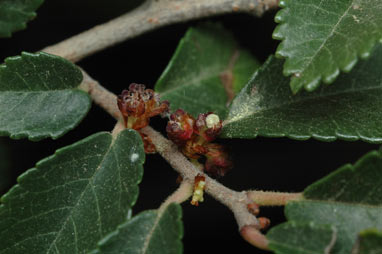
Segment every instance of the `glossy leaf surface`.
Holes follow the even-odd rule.
[[[82,73],[77,67],[68,61],[62,58],[44,53],[32,54],[23,52],[21,56],[11,57],[6,59],[4,64],[0,66],[0,135],[17,139],[27,137],[32,140],[39,140],[43,138],[50,137],[56,139],[75,127],[81,121],[88,111],[91,105],[91,101],[88,95],[77,88],[80,84],[82,80]]]
[[[171,204],[164,210],[150,210],[142,212],[118,227],[118,230],[105,237],[99,244],[99,248],[91,254],[120,254],[124,253],[133,254],[181,254],[183,249],[181,241],[183,234],[183,226],[181,220],[181,207],[177,204]]]
[[[305,140],[312,137],[324,141],[332,141],[338,138],[351,141],[360,139],[369,142],[378,143],[382,142],[382,82],[382,44],[378,44],[370,58],[366,61],[360,61],[350,74],[343,74],[336,80],[335,84],[321,88],[313,93],[303,92],[293,96],[287,86],[288,79],[281,74],[282,60],[271,57],[255,75],[238,96],[234,99],[224,126],[222,136],[229,138],[254,138],[258,135],[269,137],[287,137],[299,140]]]
[[[0,37],[10,37],[13,32],[26,28],[26,24],[29,20],[33,19],[36,15],[35,11],[36,11],[38,7],[42,4],[44,0],[0,0]]]
[[[284,8],[277,13],[275,21],[281,23],[275,30],[272,37],[282,40],[277,50],[277,55],[286,58],[283,71],[285,75],[292,75],[290,86],[293,92],[297,92],[303,87],[310,91],[316,89],[322,81],[326,83],[332,83],[337,77],[341,70],[347,72],[351,70],[359,58],[364,58],[368,56],[376,42],[382,38],[382,1],[378,0],[282,0],[279,5]]]
[[[331,249],[330,253],[335,254],[340,254],[350,253],[357,239],[358,234],[365,229],[371,228],[382,229],[382,156],[380,152],[374,151],[362,157],[354,166],[349,164],[344,166],[308,187],[304,192],[306,200],[302,201],[288,203],[285,209],[285,213],[288,220],[287,224],[294,222],[303,223],[311,223],[325,225],[330,225],[337,230],[337,235]],[[290,239],[301,239],[307,234],[295,233],[289,231],[290,234],[284,231],[286,236],[284,240],[286,244]],[[267,235],[271,236],[286,226],[282,224],[271,230]],[[273,249],[282,253],[289,253],[282,251],[278,246]],[[318,241],[315,237],[303,241]],[[328,235],[321,234],[320,238],[328,237]],[[296,241],[296,246],[300,245]]]
[[[161,94],[161,98],[170,102],[170,106],[173,111],[180,108],[195,116],[200,113],[212,111],[218,114],[222,118],[226,115],[227,109],[227,104],[240,89],[245,85],[252,74],[258,67],[259,65],[255,58],[248,52],[239,48],[234,39],[232,34],[219,25],[215,24],[203,24],[205,25],[189,29],[177,48],[175,53],[167,67],[157,82],[155,87],[156,91]]]
[[[95,248],[98,241],[127,219],[129,211],[136,201],[138,194],[138,184],[141,180],[143,172],[142,166],[145,156],[140,135],[132,130],[125,130],[113,138],[110,133],[98,133],[67,147],[57,150],[55,154],[37,163],[36,167],[27,171],[17,179],[19,183],[1,198],[0,213],[0,254],[23,253],[87,253]]]

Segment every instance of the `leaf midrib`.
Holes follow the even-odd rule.
[[[142,254],[146,253],[148,248],[150,245],[150,241],[159,223],[159,222],[163,215],[165,211],[165,209],[161,208],[163,209],[159,208],[157,212],[157,216],[154,222],[152,229],[151,228],[144,242],[142,249]]]
[[[66,225],[71,217],[73,212],[78,205],[86,191],[90,185],[93,181],[95,176],[96,176],[99,171],[105,160],[105,159],[112,149],[113,143],[114,143],[112,139],[109,146],[97,168],[94,173],[89,179],[88,183],[80,195],[76,203],[71,210],[67,216],[67,217],[61,228],[57,233],[57,235],[53,241],[50,245],[46,253],[48,254],[54,245],[57,249],[56,243]],[[99,233],[102,234],[102,232]],[[99,212],[98,215],[99,217]]]
[[[351,1],[349,6],[345,11],[333,28],[328,35],[321,44],[314,54],[306,64],[304,64],[303,69],[305,69],[312,64],[313,61],[319,52],[321,52],[322,49],[327,42],[333,35],[337,28],[340,24],[344,17],[347,16],[348,13],[353,4],[354,0],[352,1]],[[338,69],[338,64],[337,67]]]
[[[189,81],[178,86],[173,86],[172,88],[168,89],[163,92],[160,93],[161,96],[165,96],[174,92],[175,91],[186,88],[191,85],[195,84],[199,84],[206,80],[210,79],[214,77],[218,77],[221,72],[224,71],[224,67],[223,67],[219,65],[218,67],[210,68],[204,71],[203,75],[193,76],[197,78],[192,79]],[[177,79],[176,81],[172,81],[172,83],[177,83],[178,81]]]

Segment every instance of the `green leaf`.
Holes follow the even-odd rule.
[[[267,237],[269,240],[269,247],[277,253],[290,254],[305,254],[309,253],[326,254],[331,250],[336,239],[337,235],[336,229],[334,227],[326,225],[317,225],[313,223],[302,223],[290,222],[288,223],[284,223],[273,228],[267,233]]]
[[[11,34],[16,31],[21,30],[26,28],[26,22],[32,19],[36,16],[35,12],[39,6],[43,3],[44,0],[0,0],[0,37],[11,37]]]
[[[283,9],[278,12],[275,18],[276,22],[282,23],[274,30],[273,37],[282,41],[277,50],[276,55],[287,59],[283,71],[285,75],[292,75],[290,86],[295,94],[303,87],[310,92],[319,86],[321,80],[328,84],[333,82],[341,70],[346,72],[350,71],[357,61],[358,57],[365,58],[369,56],[371,50],[377,41],[382,38],[382,0],[284,0],[279,2]]]
[[[80,85],[82,78],[82,73],[77,67],[68,61],[62,58],[44,53],[32,54],[23,52],[21,56],[11,57],[6,59],[4,64],[0,66],[0,136],[9,136],[16,139],[27,137],[31,140],[37,140],[48,137],[56,139],[75,127],[79,123],[89,110],[91,103],[89,96],[84,92],[76,88]]]
[[[382,229],[382,156],[380,152],[374,151],[365,155],[353,166],[349,164],[344,166],[308,187],[304,192],[306,200],[295,202],[291,202],[286,205],[285,213],[288,220],[303,223],[311,223],[327,225],[331,225],[337,229],[338,233],[332,249],[331,254],[341,254],[350,253],[352,248],[356,241],[358,233],[364,229],[373,228]],[[303,234],[289,231],[284,240],[286,244],[291,239],[301,239]],[[323,234],[319,237],[328,238],[328,236]],[[317,241],[317,238],[311,238],[310,241]],[[279,231],[277,227],[272,230]]]
[[[140,135],[132,130],[125,130],[115,137],[108,133],[98,133],[74,144],[58,150],[55,154],[37,163],[36,168],[30,169],[18,178],[19,183],[0,199],[4,203],[0,207],[0,254],[27,253],[87,253],[95,248],[98,241],[111,232],[121,223],[125,221],[131,208],[136,201],[138,194],[138,184],[141,180],[143,172],[142,166],[145,156]]]
[[[299,140],[305,140],[311,137],[324,141],[332,141],[338,138],[351,141],[360,139],[369,142],[382,143],[382,127],[380,123],[382,119],[382,44],[378,44],[370,58],[366,61],[360,62],[351,73],[341,75],[333,85],[328,87],[322,87],[314,93],[304,92],[292,96],[287,86],[288,79],[281,74],[282,60],[271,57],[254,76],[238,96],[234,99],[224,126],[222,136],[229,138],[254,138],[258,135],[269,137],[287,137]]]
[[[129,254],[149,254],[153,253],[162,254],[170,254],[183,253],[183,249],[181,241],[183,234],[183,226],[181,220],[181,206],[174,203],[168,206],[165,210],[150,210],[142,212],[123,224],[119,226],[117,230],[106,237],[100,242],[98,250],[91,253],[94,254],[120,254],[124,253]]]
[[[375,229],[369,229],[361,232],[359,236],[358,241],[353,249],[352,254],[382,254],[382,232],[378,231]]]
[[[227,111],[227,104],[233,97],[247,82],[254,70],[258,68],[259,64],[255,58],[248,52],[239,48],[234,39],[232,34],[225,30],[220,25],[207,23],[202,26],[189,29],[177,48],[175,53],[167,67],[157,82],[154,89],[161,94],[161,98],[170,102],[171,109],[174,111],[180,108],[195,116],[201,113],[212,111],[220,115],[221,119],[225,116]]]

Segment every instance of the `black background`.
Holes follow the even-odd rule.
[[[346,142],[338,141],[327,143],[311,140],[302,142],[283,138],[277,139],[257,138],[253,140],[221,140],[231,148],[235,165],[234,169],[219,181],[235,190],[256,189],[295,192],[303,190],[306,186],[346,163],[354,163],[361,155],[379,146],[360,142]],[[203,21],[199,20],[181,24],[172,25],[143,35],[89,57],[78,63],[94,78],[114,93],[118,93],[132,82],[143,83],[149,87],[153,86],[170,59],[179,41],[189,27]],[[56,0],[48,0],[38,11],[38,17],[27,25],[29,29],[15,33],[11,39],[0,39],[0,54],[1,62],[8,56],[18,55],[22,51],[34,52],[104,22],[125,12],[138,4],[137,2],[120,0],[106,1],[84,0],[77,1],[73,0],[60,1]],[[183,240],[185,253],[227,253],[233,250],[238,253],[265,253],[247,244],[238,233],[236,223],[229,209],[207,196],[205,202],[198,207],[193,207],[187,202],[183,203],[184,236]],[[0,139],[10,149],[9,158],[13,179],[40,160],[49,155],[62,146],[68,145],[99,131],[111,131],[116,121],[93,104],[92,109],[79,126],[58,140],[44,140],[36,143],[25,140],[11,140],[7,138]],[[240,45],[250,50],[259,60],[264,61],[268,55],[274,53],[278,43],[270,37],[275,26],[273,11],[260,19],[244,14],[229,15],[212,18],[213,21],[222,22],[227,29],[232,30]],[[159,155],[148,155],[145,165],[144,179],[140,185],[140,197],[134,209],[135,214],[146,209],[155,209],[177,186],[175,182],[177,175]],[[282,208],[262,208],[261,216],[270,217],[273,226],[285,220]],[[154,119],[151,124],[157,129],[163,131],[166,123],[163,119]],[[0,167],[6,164],[2,161]]]

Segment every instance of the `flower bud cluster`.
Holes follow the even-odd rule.
[[[134,129],[138,131],[145,127],[149,124],[149,119],[154,116],[168,113],[169,107],[168,101],[164,101],[160,102],[159,95],[151,89],[146,89],[144,84],[140,84],[133,83],[129,85],[128,90],[123,90],[120,96],[118,96],[117,101],[118,107],[122,115],[124,122],[126,128]],[[142,138],[144,144],[145,152],[148,153],[155,153],[155,147],[152,143],[149,137],[144,134],[139,132]]]
[[[169,106],[168,100],[161,102],[158,94],[151,89],[145,89],[145,85],[141,84],[131,83],[128,90],[123,90],[121,94],[117,99],[118,107],[122,114],[125,123],[125,127],[130,128],[137,130],[141,129],[145,127],[149,124],[149,118],[154,116],[168,112]]]
[[[223,176],[228,170],[232,168],[232,163],[224,146],[219,144],[211,143],[220,134],[222,127],[222,122],[217,115],[212,113],[212,112],[201,114],[196,119],[182,109],[177,109],[171,116],[166,128],[167,134],[170,140],[177,144],[184,155],[194,161],[200,159],[203,155],[206,160],[203,169],[208,173],[215,176]]]

